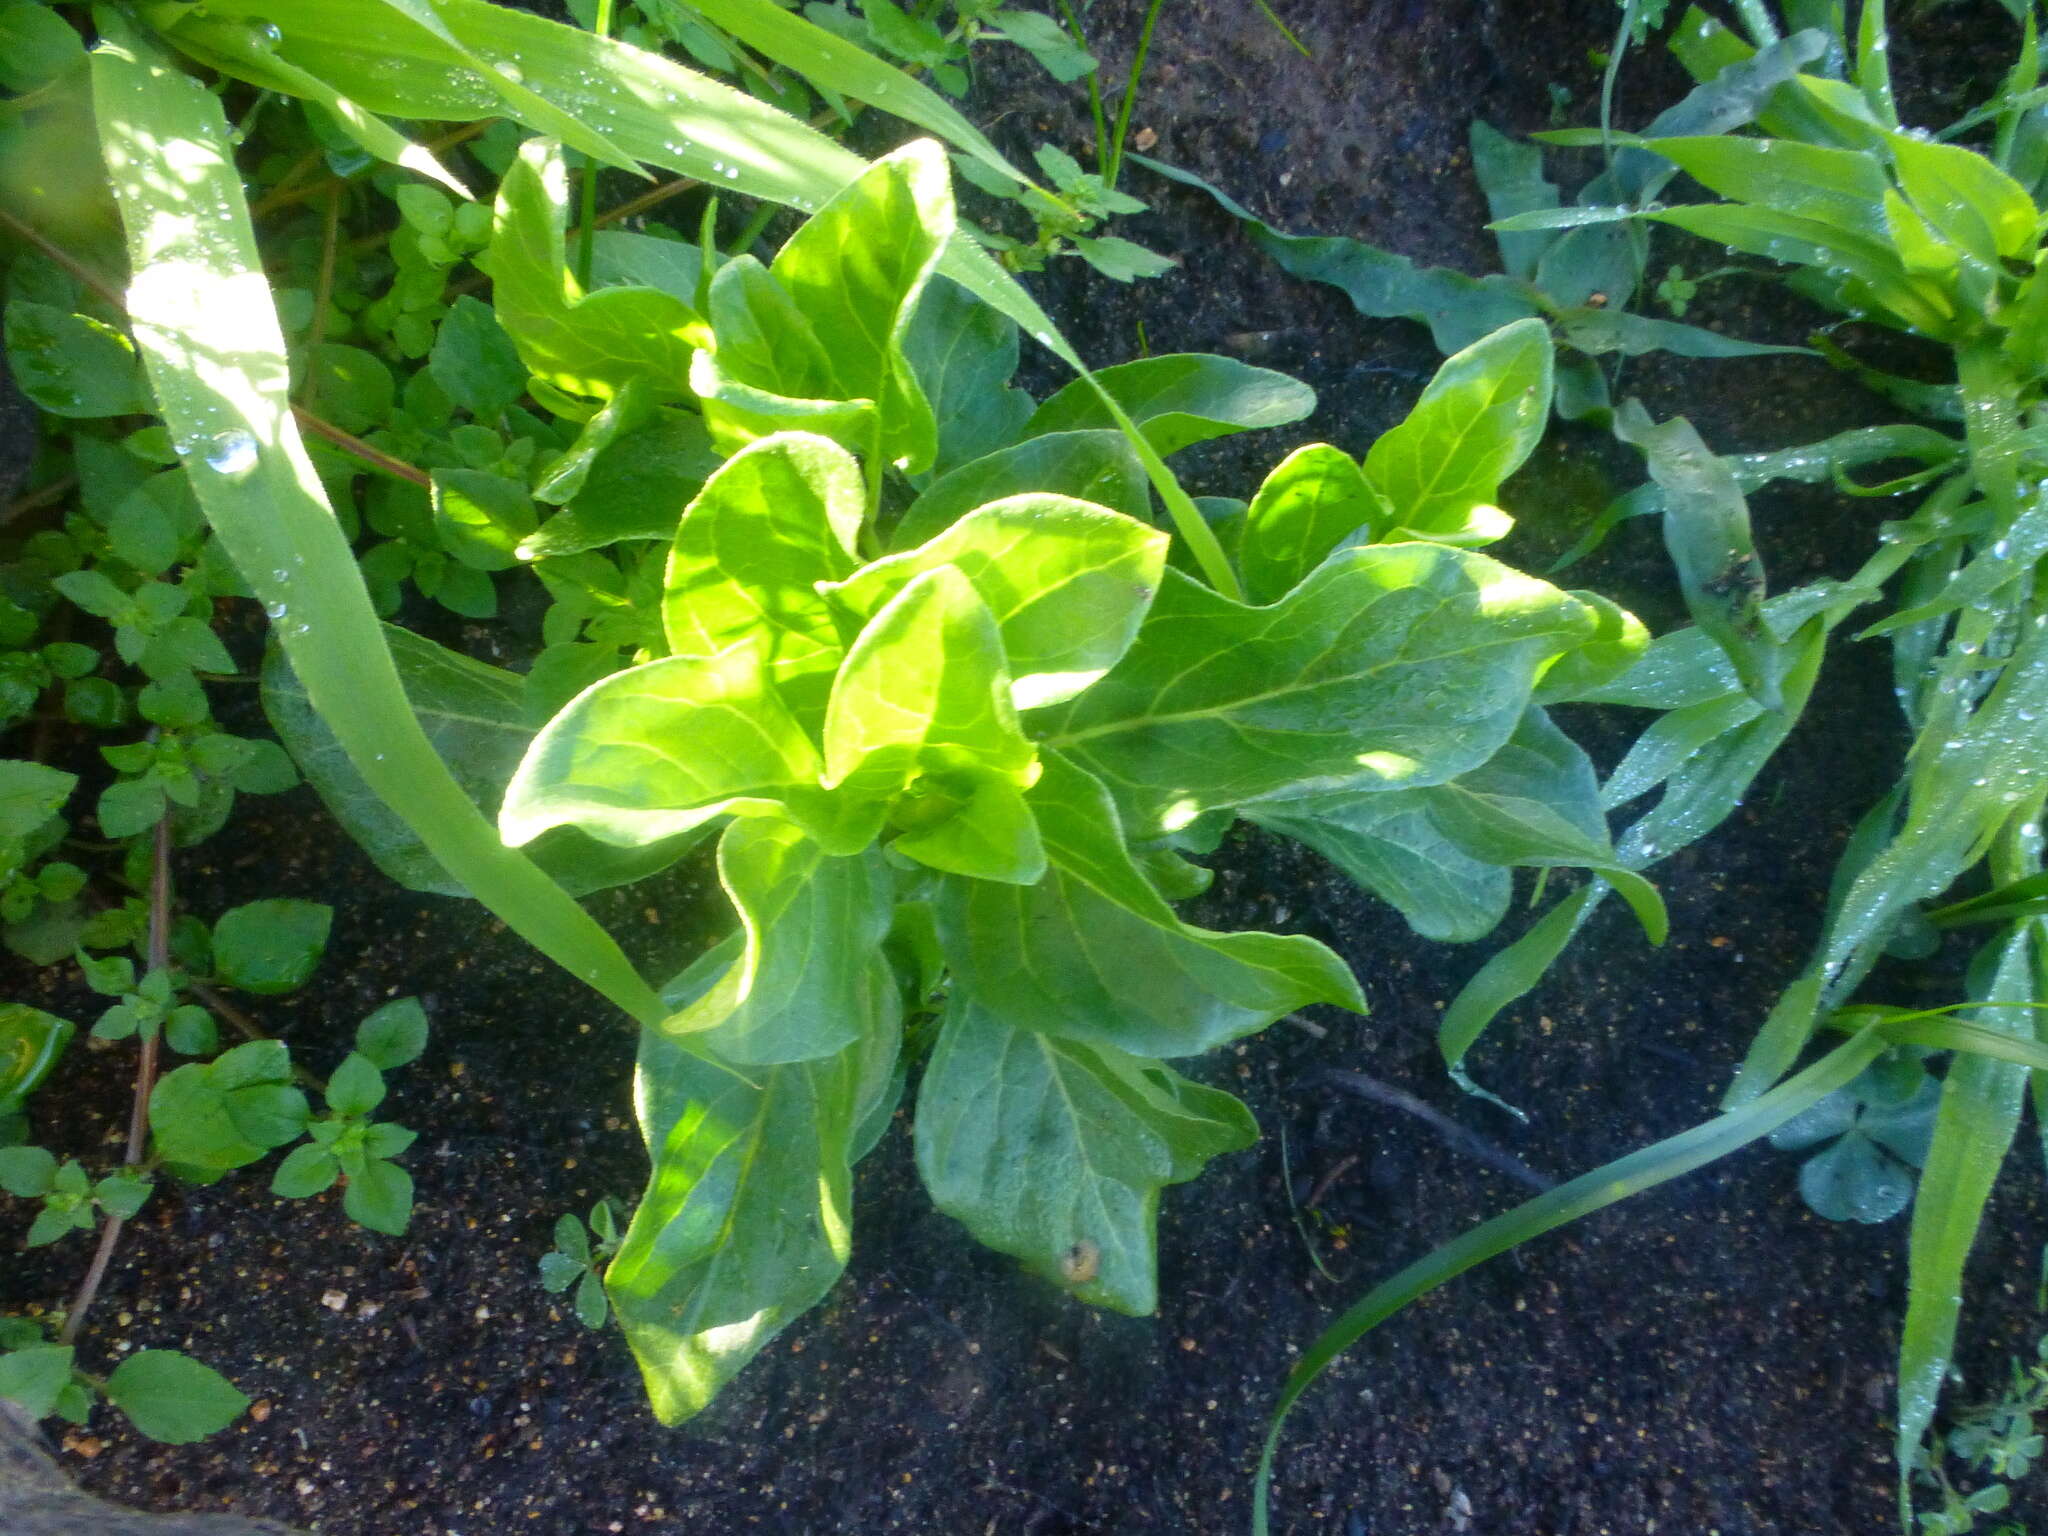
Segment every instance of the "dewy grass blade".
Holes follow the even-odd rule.
[[[1911,1470],[1949,1368],[1961,1307],[1963,1274],[1992,1186],[2016,1134],[2029,1073],[2026,1067],[1977,1054],[1962,1054],[1948,1070],[1929,1152],[1914,1201],[1908,1258],[1908,1304],[1901,1337],[1896,1449],[1902,1522],[1912,1524]],[[2035,971],[2031,952],[2040,920],[2027,918],[2002,940],[1987,1001],[1995,1004],[2032,1003]],[[2026,1010],[1994,1006],[1981,1017],[1990,1027],[2030,1038],[2035,1028]]]
[[[1274,1461],[1287,1416],[1301,1396],[1340,1355],[1365,1334],[1420,1297],[1479,1264],[1537,1236],[1713,1162],[1761,1138],[1856,1077],[1890,1044],[1883,1025],[1873,1025],[1762,1097],[1737,1110],[1607,1164],[1487,1222],[1398,1272],[1353,1305],[1311,1345],[1289,1376],[1271,1420],[1257,1470],[1252,1528],[1255,1536],[1270,1536],[1269,1507]]]
[[[656,1022],[666,1011],[605,931],[525,857],[506,848],[433,751],[406,700],[345,536],[326,501],[288,410],[286,354],[218,100],[150,44],[113,7],[101,7],[92,79],[103,150],[127,233],[133,273],[128,302],[134,332],[171,438],[180,446],[198,500],[231,557],[271,616],[281,645],[361,775],[410,824],[451,874],[530,942],[638,1019]]]
[[[344,87],[368,109],[395,117],[465,121],[506,111],[521,117],[518,102],[504,102],[464,61],[472,55],[490,68],[517,67],[525,87],[638,160],[804,212],[816,211],[867,168],[861,158],[810,126],[736,89],[621,42],[478,0],[438,0],[437,13],[460,47],[446,44],[358,0],[303,0],[293,12],[281,54]],[[1085,362],[1027,291],[966,233],[955,233],[939,269],[1009,318],[1101,392]],[[1127,437],[1208,581],[1229,598],[1242,592],[1218,541],[1186,492],[1125,412],[1104,394],[1108,415]],[[254,18],[273,8],[266,0],[216,0],[209,13]]]

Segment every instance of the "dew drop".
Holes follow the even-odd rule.
[[[258,447],[254,437],[246,431],[235,430],[216,435],[203,445],[203,459],[208,468],[230,478],[243,478],[256,468],[259,457]]]

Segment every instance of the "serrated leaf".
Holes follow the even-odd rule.
[[[216,975],[224,984],[259,995],[278,995],[298,989],[310,979],[325,948],[332,921],[332,908],[323,904],[283,898],[271,898],[243,904],[224,913],[213,929],[213,958]]]
[[[134,351],[127,338],[98,320],[18,297],[7,304],[5,312],[5,344],[9,369],[20,390],[45,411],[66,418],[94,418],[132,414],[149,409]]]
[[[50,817],[62,809],[78,782],[78,776],[36,762],[19,760],[0,760],[0,836],[24,839],[39,830]]]
[[[409,1172],[395,1163],[379,1158],[368,1158],[360,1172],[350,1175],[343,1194],[344,1213],[359,1225],[390,1236],[402,1236],[410,1222],[414,1200],[414,1182]]]
[[[339,1164],[327,1146],[308,1144],[294,1149],[281,1161],[271,1180],[271,1192],[285,1198],[310,1198],[333,1186],[340,1176]]]
[[[1160,1188],[1192,1178],[1216,1155],[1252,1145],[1257,1129],[1244,1105],[1227,1093],[1193,1084],[1154,1060],[1007,1026],[973,1003],[957,999],[949,1006],[922,1083],[915,1125],[919,1170],[938,1208],[961,1220],[983,1244],[1013,1255],[1084,1300],[1142,1316],[1157,1306],[1155,1223]]]
[[[424,1051],[429,1036],[429,1024],[423,1007],[417,998],[407,997],[387,1002],[367,1016],[358,1027],[355,1037],[355,1050],[378,1069],[388,1072],[412,1062]]]
[[[326,1092],[328,1106],[337,1114],[348,1116],[366,1115],[384,1099],[386,1089],[381,1072],[367,1057],[352,1051],[331,1076]]]
[[[55,1411],[59,1395],[71,1383],[75,1350],[69,1345],[34,1344],[0,1354],[0,1398],[17,1404],[31,1421],[47,1417]]]
[[[117,1366],[103,1386],[104,1395],[147,1437],[168,1444],[184,1444],[208,1437],[232,1423],[249,1405],[249,1399],[216,1371],[176,1351],[145,1349],[130,1355]]]

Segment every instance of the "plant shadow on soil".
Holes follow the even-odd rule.
[[[1267,1135],[1163,1202],[1160,1315],[1140,1320],[1085,1311],[934,1212],[916,1182],[905,1113],[858,1174],[855,1254],[848,1276],[697,1421],[673,1432],[652,1421],[621,1338],[584,1332],[533,1278],[557,1214],[636,1193],[644,1171],[628,1103],[631,1041],[623,1022],[468,905],[394,892],[328,824],[309,793],[247,805],[224,836],[179,858],[182,896],[201,914],[260,895],[304,895],[339,909],[319,984],[260,1012],[318,1071],[332,1068],[356,1019],[388,995],[424,992],[436,1029],[427,1057],[395,1077],[388,1115],[418,1129],[419,1214],[400,1241],[349,1228],[332,1202],[276,1202],[261,1171],[158,1197],[126,1241],[101,1303],[98,1337],[191,1349],[259,1399],[259,1411],[204,1445],[160,1448],[106,1422],[66,1438],[66,1465],[94,1492],[155,1508],[243,1509],[342,1536],[608,1532],[1235,1533],[1248,1529],[1249,1468],[1289,1358],[1371,1282],[1520,1199],[1523,1191],[1405,1118],[1344,1096],[1323,1074],[1344,1067],[1395,1081],[1557,1177],[1579,1172],[1706,1118],[1746,1040],[1815,937],[1826,880],[1854,818],[1886,788],[1901,744],[1877,648],[1838,647],[1807,720],[1733,822],[1655,872],[1672,905],[1672,942],[1652,952],[1613,903],[1543,989],[1503,1016],[1473,1064],[1482,1081],[1535,1116],[1525,1129],[1446,1083],[1433,1048],[1438,1010],[1491,948],[1426,946],[1304,850],[1239,834],[1195,921],[1312,932],[1354,963],[1374,1004],[1367,1020],[1319,1013],[1322,1037],[1281,1025],[1195,1069],[1250,1101]],[[1791,1157],[1755,1149],[1491,1263],[1379,1330],[1296,1413],[1280,1467],[1276,1530],[1343,1533],[1882,1532],[1892,1520],[1889,1430],[1905,1226],[1837,1227],[1804,1210]],[[1608,4],[1297,0],[1281,9],[1315,56],[1304,60],[1249,6],[1190,0],[1164,12],[1134,124],[1158,136],[1152,153],[1213,179],[1289,230],[1356,234],[1426,261],[1491,269],[1464,137],[1473,112],[1514,133],[1547,126],[1553,80],[1589,101],[1614,13]],[[1037,284],[1096,362],[1135,356],[1140,318],[1153,352],[1219,349],[1307,377],[1324,402],[1311,422],[1190,456],[1195,490],[1241,492],[1296,442],[1325,438],[1355,452],[1402,414],[1437,361],[1420,326],[1360,321],[1340,295],[1280,275],[1207,200],[1134,173],[1130,186],[1156,204],[1129,232],[1185,264],[1162,282],[1126,290],[1064,266]],[[1718,448],[1778,447],[1881,417],[1816,361],[1771,359],[1638,368],[1632,382],[1660,416],[1685,409]],[[1962,1362],[1970,1397],[1996,1387],[2010,1352],[2031,1353],[2043,1217],[2038,1166],[2022,1144],[1986,1220]],[[1803,491],[1757,498],[1760,539],[1777,586],[1855,565],[1871,539],[1868,509]],[[679,966],[709,931],[716,885],[696,866],[593,905],[657,975]],[[1010,151],[1087,141],[1077,99],[1024,69],[992,60],[976,104]],[[104,1148],[125,1113],[128,1055],[96,1051],[39,1110],[46,1136],[73,1152]],[[1982,89],[2010,38],[1989,4],[1907,35],[1898,51],[1946,87]],[[1570,579],[1630,601],[1660,628],[1676,617],[1655,530],[1627,526]],[[8,1262],[0,1305],[58,1296],[83,1265],[77,1243]],[[1594,434],[1569,434],[1547,483],[1634,481],[1633,467]],[[1654,51],[1631,62],[1620,118],[1636,122],[1683,87]],[[1321,1278],[1291,1220],[1277,1131],[1285,1126],[1296,1192],[1320,1196],[1310,1229],[1339,1283]],[[1578,710],[1567,723],[1609,765],[1644,719]],[[1128,57],[1139,6],[1102,0],[1092,19],[1113,68]],[[1545,526],[1504,553],[1539,571],[1574,530]],[[1713,318],[1754,336],[1799,320],[1765,302]],[[89,1019],[91,999],[66,990],[18,997]],[[2021,1487],[2016,1516],[2048,1518],[2048,1495]]]

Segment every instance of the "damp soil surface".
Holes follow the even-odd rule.
[[[1356,966],[1374,1011],[1281,1025],[1193,1069],[1248,1099],[1267,1134],[1163,1201],[1160,1313],[1135,1319],[1084,1310],[935,1213],[918,1187],[905,1112],[858,1174],[855,1254],[846,1278],[695,1423],[670,1431],[652,1421],[621,1338],[585,1331],[534,1283],[555,1216],[606,1195],[630,1199],[645,1173],[627,1102],[632,1042],[620,1019],[468,905],[396,892],[333,830],[308,792],[248,808],[221,838],[179,857],[181,893],[202,914],[259,895],[302,895],[338,908],[322,982],[260,1012],[315,1068],[332,1066],[357,1018],[388,995],[424,993],[436,1028],[427,1057],[395,1077],[389,1115],[417,1129],[418,1215],[398,1241],[351,1228],[330,1202],[276,1202],[258,1174],[159,1196],[123,1245],[102,1301],[105,1339],[190,1349],[258,1401],[229,1433],[190,1448],[146,1444],[103,1417],[64,1439],[64,1464],[92,1491],[152,1508],[238,1509],[337,1536],[475,1536],[737,1531],[1015,1536],[1244,1532],[1252,1463],[1278,1386],[1296,1352],[1368,1285],[1523,1197],[1523,1188],[1408,1117],[1348,1094],[1331,1073],[1354,1070],[1399,1085],[1553,1177],[1580,1172],[1706,1118],[1750,1035],[1815,938],[1829,872],[1856,817],[1886,789],[1901,749],[1877,652],[1838,646],[1808,717],[1734,820],[1657,871],[1672,908],[1672,940],[1653,951],[1611,903],[1544,988],[1504,1015],[1473,1061],[1477,1077],[1531,1115],[1526,1126],[1447,1084],[1433,1046],[1439,1010],[1491,948],[1428,946],[1308,853],[1251,833],[1232,837],[1196,921],[1313,933]],[[1386,1536],[1446,1530],[1554,1536],[1882,1532],[1891,1520],[1890,1424],[1905,1228],[1831,1225],[1806,1212],[1790,1157],[1755,1148],[1484,1266],[1378,1330],[1311,1393],[1292,1422],[1279,1476],[1276,1530]],[[1590,101],[1615,8],[1592,0],[1293,0],[1280,6],[1309,59],[1239,0],[1182,0],[1165,8],[1133,127],[1152,154],[1212,178],[1284,229],[1357,235],[1427,262],[1491,269],[1464,135],[1474,114],[1514,133],[1548,126],[1556,88]],[[1420,326],[1360,320],[1340,294],[1283,277],[1201,195],[1135,176],[1154,206],[1128,233],[1184,261],[1176,275],[1132,289],[1064,268],[1034,280],[1071,336],[1102,363],[1150,351],[1219,350],[1301,374],[1322,394],[1313,420],[1194,460],[1196,491],[1241,494],[1289,446],[1322,438],[1358,452],[1410,403],[1437,360]],[[1640,366],[1629,381],[1659,415],[1685,409],[1720,449],[1773,448],[1882,418],[1812,359]],[[1995,1388],[2013,1351],[2031,1356],[2044,1217],[2038,1169],[2020,1155],[1990,1207],[1960,1362],[1972,1394]],[[1598,436],[1568,433],[1509,503],[1533,514],[1506,553],[1540,569],[1632,471]],[[1982,95],[2013,37],[1988,2],[1944,12],[1895,47],[1928,119]],[[1778,586],[1859,561],[1875,514],[1825,495],[1758,497],[1759,540]],[[699,867],[594,903],[655,974],[688,958],[714,921],[713,888]],[[973,105],[1013,153],[1043,139],[1085,152],[1086,110],[1069,91],[995,60]],[[106,1051],[43,1107],[48,1138],[81,1153],[119,1136],[127,1058]],[[1627,525],[1576,576],[1666,625],[1677,615],[1654,532]],[[0,1305],[63,1294],[77,1251],[9,1258]],[[1628,70],[1618,117],[1638,123],[1684,87],[1655,53]],[[1565,723],[1610,765],[1642,720],[1582,709]],[[1139,6],[1099,0],[1090,19],[1113,70],[1129,58]],[[1735,300],[1709,322],[1798,339],[1797,312]],[[2021,1488],[2019,1518],[2048,1518],[2048,1498]],[[89,1017],[90,999],[59,993],[33,1000]]]

